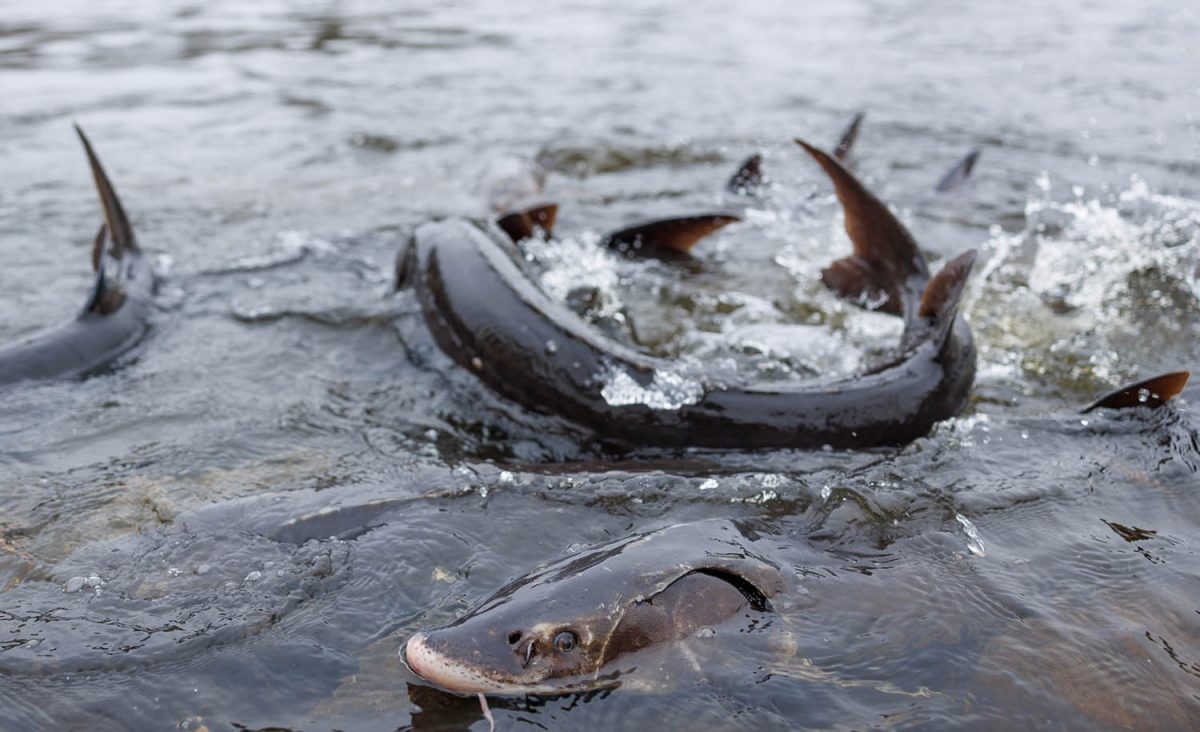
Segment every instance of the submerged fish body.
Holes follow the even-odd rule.
[[[93,253],[93,267],[97,271],[94,288],[82,312],[73,320],[0,349],[0,386],[21,382],[77,376],[104,365],[134,345],[148,330],[156,283],[153,271],[137,244],[120,200],[83,132],[76,127],[86,152],[104,212],[105,221],[96,238]]]
[[[716,519],[643,532],[562,558],[506,585],[464,617],[447,626],[411,636],[401,651],[406,663],[420,678],[454,692],[521,695],[565,693],[616,686],[653,650],[684,639],[711,636],[715,626],[772,611],[772,603],[792,582],[776,563],[765,557],[763,528],[752,522]]]
[[[964,404],[974,379],[975,353],[969,327],[957,312],[958,300],[974,256],[972,251],[947,264],[937,276],[929,280],[923,260],[900,223],[832,158],[810,149],[838,184],[857,253],[846,259],[836,291],[854,297],[877,288],[898,303],[907,323],[898,359],[886,366],[847,378],[789,383],[770,382],[735,385],[714,382],[702,373],[682,373],[674,362],[655,358],[606,338],[562,304],[549,298],[524,276],[498,240],[463,219],[425,224],[415,232],[405,268],[432,334],[443,351],[494,390],[531,410],[562,416],[591,430],[604,442],[628,446],[756,448],[761,447],[862,447],[904,444],[927,433],[936,422],[954,416]]]

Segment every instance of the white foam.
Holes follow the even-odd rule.
[[[661,410],[676,410],[683,406],[698,403],[706,392],[700,382],[670,371],[656,369],[650,384],[646,386],[639,384],[626,370],[615,366],[599,378],[605,383],[600,394],[610,406],[624,406],[638,404]]]

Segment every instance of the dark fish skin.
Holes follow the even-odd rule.
[[[657,409],[641,404],[611,405],[601,393],[610,374],[619,369],[644,387],[653,381],[655,372],[672,373],[674,365],[611,341],[530,283],[496,241],[465,220],[450,220],[423,225],[414,233],[414,285],[426,320],[441,349],[495,391],[533,411],[556,414],[591,429],[600,439],[622,446],[749,448],[834,446],[843,448],[900,445],[926,434],[936,422],[957,414],[965,401],[974,379],[975,353],[969,327],[951,308],[947,316],[953,319],[940,341],[931,337],[917,341],[898,361],[867,374],[829,381],[731,386],[701,382],[702,393],[677,409]]]
[[[87,153],[104,212],[106,223],[97,238],[93,259],[97,272],[96,285],[83,311],[73,320],[58,327],[46,330],[0,349],[0,387],[17,383],[79,376],[105,364],[134,345],[148,331],[156,283],[154,273],[136,243],[126,215],[114,190],[83,132],[76,127]],[[111,238],[111,245],[105,246],[106,238]]]

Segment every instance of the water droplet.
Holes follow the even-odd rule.
[[[558,348],[557,343],[553,340],[547,340],[545,344],[545,352],[552,355],[558,352]]]
[[[76,576],[69,579],[65,584],[64,591],[70,593],[76,592],[84,587],[86,583],[86,579],[80,576]]]
[[[828,501],[831,495],[832,491],[831,486],[826,485],[821,488],[820,494],[822,501]]]
[[[515,483],[516,478],[513,472],[507,471],[503,471],[499,474],[498,483],[508,485]]]
[[[181,569],[174,567],[168,568],[168,575],[172,577],[178,577],[181,573]]]
[[[713,628],[707,627],[702,627],[696,632],[696,636],[700,638],[710,638],[715,636],[716,632]]]
[[[719,487],[719,481],[714,478],[708,478],[703,481],[698,486],[699,490],[710,490]]]
[[[262,575],[260,571],[252,571],[246,576],[244,581],[249,582],[254,582],[260,580]]]

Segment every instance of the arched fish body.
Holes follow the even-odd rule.
[[[447,626],[412,636],[401,650],[406,664],[419,677],[454,692],[521,695],[563,693],[615,686],[640,662],[639,652],[697,636],[722,624],[772,610],[772,601],[796,581],[763,554],[771,550],[757,547],[763,528],[752,522],[715,519],[640,533],[562,558],[508,584],[464,617]]]
[[[846,378],[786,383],[724,384],[697,373],[684,373],[671,361],[654,358],[608,339],[526,279],[499,242],[464,219],[425,224],[414,233],[409,270],[428,325],[442,350],[496,391],[531,410],[558,415],[585,426],[606,442],[629,446],[788,447],[861,447],[904,444],[927,433],[935,422],[954,416],[964,404],[974,379],[975,353],[969,327],[957,313],[959,297],[975,255],[972,251],[948,263],[936,277],[927,281],[924,260],[899,222],[835,160],[814,148],[807,148],[835,178],[856,250],[837,291],[848,296],[879,286],[899,303],[907,322],[898,359],[882,367]]]
[[[131,227],[118,197],[84,133],[77,127],[77,131],[84,146],[103,209],[105,222],[97,235],[93,252],[93,264],[96,274],[94,289],[82,312],[73,320],[58,327],[35,334],[23,340],[0,349],[0,386],[21,382],[78,376],[107,363],[134,345],[147,332],[156,284],[154,273],[137,244]]]

